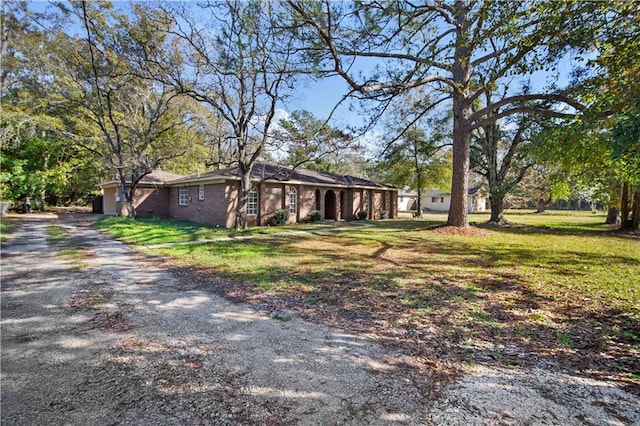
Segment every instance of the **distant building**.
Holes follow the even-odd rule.
[[[451,193],[437,190],[427,190],[422,197],[422,207],[424,211],[447,212],[449,211],[451,202]],[[489,201],[486,192],[483,188],[472,188],[468,190],[467,207],[467,211],[470,213],[485,212],[489,210]]]
[[[398,191],[398,211],[411,211],[417,209],[417,192],[405,188],[405,189]]]

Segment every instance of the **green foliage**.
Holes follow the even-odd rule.
[[[315,170],[342,174],[347,173],[351,158],[358,155],[362,155],[362,147],[358,145],[349,133],[332,127],[326,122],[317,118],[310,112],[306,110],[292,112],[289,117],[280,121],[281,129],[274,135],[276,140],[275,148],[287,152],[287,157],[280,162],[295,167],[300,166]]]
[[[308,215],[305,221],[306,222],[310,223],[314,223],[322,221],[322,213],[318,210],[312,210]]]
[[[274,214],[274,215],[268,218],[266,224],[269,226],[281,226],[286,224],[289,218],[289,214],[288,210],[284,209],[280,209],[282,210],[277,210]]]
[[[362,211],[358,211],[357,216],[356,214],[357,220],[366,220],[368,217],[368,212],[361,210]]]
[[[0,107],[2,111],[0,118],[0,198],[21,203],[28,197],[33,207],[41,207],[45,201],[54,204],[83,202],[98,190],[95,186],[102,176],[102,167],[89,153],[79,148],[73,139],[66,131],[63,108],[51,77],[55,72],[56,61],[51,59],[47,33],[33,22],[45,18],[28,9],[26,3],[11,2],[3,12],[3,34],[6,38],[3,44],[3,70],[2,89],[0,93]]]
[[[635,103],[618,116],[618,118],[611,132],[611,159],[616,164],[622,178],[627,180],[630,184],[640,186],[640,98],[637,98]]]

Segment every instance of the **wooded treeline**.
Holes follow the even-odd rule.
[[[638,229],[640,218],[640,3],[625,1],[580,2],[458,1],[440,0],[423,2],[229,1],[122,3],[74,1],[47,4],[10,1],[2,3],[2,72],[0,76],[1,199],[22,202],[28,197],[32,204],[76,202],[95,193],[98,181],[115,178],[121,181],[130,215],[135,215],[133,204],[135,184],[156,168],[188,175],[234,165],[243,172],[237,227],[246,226],[246,193],[250,188],[249,174],[255,162],[264,161],[363,175],[421,191],[429,187],[449,187],[453,193],[448,225],[466,226],[469,174],[478,173],[489,191],[493,222],[502,222],[506,199],[526,186],[542,210],[554,198],[578,195],[610,206],[610,222],[620,222],[623,228]],[[278,111],[286,110],[291,96],[303,89],[303,81],[339,75],[350,87],[342,98],[366,118],[364,128],[335,128],[331,117],[316,117],[308,111],[291,112],[285,120],[278,120]],[[363,162],[363,133],[367,137],[371,159]]]

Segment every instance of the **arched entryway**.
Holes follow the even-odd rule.
[[[336,196],[334,190],[328,190],[325,194],[325,201],[324,205],[325,209],[324,214],[324,218],[327,220],[336,220]]]

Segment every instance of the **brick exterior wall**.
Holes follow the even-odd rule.
[[[285,202],[287,197],[284,184],[265,182],[259,185],[259,212],[257,220],[259,225],[264,225],[270,217],[274,215],[276,211],[285,208]]]
[[[138,186],[135,191],[134,196],[134,207],[137,217],[167,217],[169,210],[169,202],[168,197],[169,191],[167,188]],[[120,201],[116,201],[116,194],[119,192],[117,187],[104,188],[103,209],[104,214],[115,214],[121,216],[128,216],[124,196],[120,196]]]
[[[315,187],[311,187],[304,185],[298,186],[298,211],[297,222],[301,221],[308,217],[312,211],[316,210],[316,206]]]
[[[289,215],[288,223],[300,222],[307,218],[312,211],[320,209],[323,219],[334,216],[336,220],[356,220],[358,212],[364,208],[365,193],[369,193],[370,201],[368,219],[381,219],[383,210],[389,211],[389,218],[397,218],[397,190],[377,190],[345,188],[317,187],[312,185],[290,185],[279,182],[264,182],[256,185],[259,194],[257,215],[248,215],[247,220],[249,226],[263,225],[279,209],[289,209],[289,188],[295,188],[297,195],[297,213]],[[144,187],[137,190],[136,204],[137,216],[142,217],[156,216],[207,224],[230,228],[235,226],[237,199],[239,188],[239,182],[233,180],[204,185],[204,200],[198,200],[199,184],[184,186],[187,190],[187,205],[179,205],[179,197],[180,187],[158,188]],[[127,214],[123,201],[111,206],[107,200],[112,198],[115,202],[115,188],[104,188],[105,214],[115,214],[111,211],[114,207],[119,214]],[[327,206],[335,208],[327,212]]]
[[[214,225],[222,227],[233,227],[235,219],[235,203],[230,201],[231,196],[235,197],[237,191],[232,186],[225,182],[213,184],[204,185],[204,199],[199,201],[198,197],[199,185],[185,186],[188,200],[186,205],[179,205],[179,197],[180,187],[173,187],[169,188],[169,195],[168,199],[169,211],[168,215],[170,218]]]
[[[167,217],[169,212],[169,192],[168,188],[137,188],[135,194],[134,205],[137,217]]]

